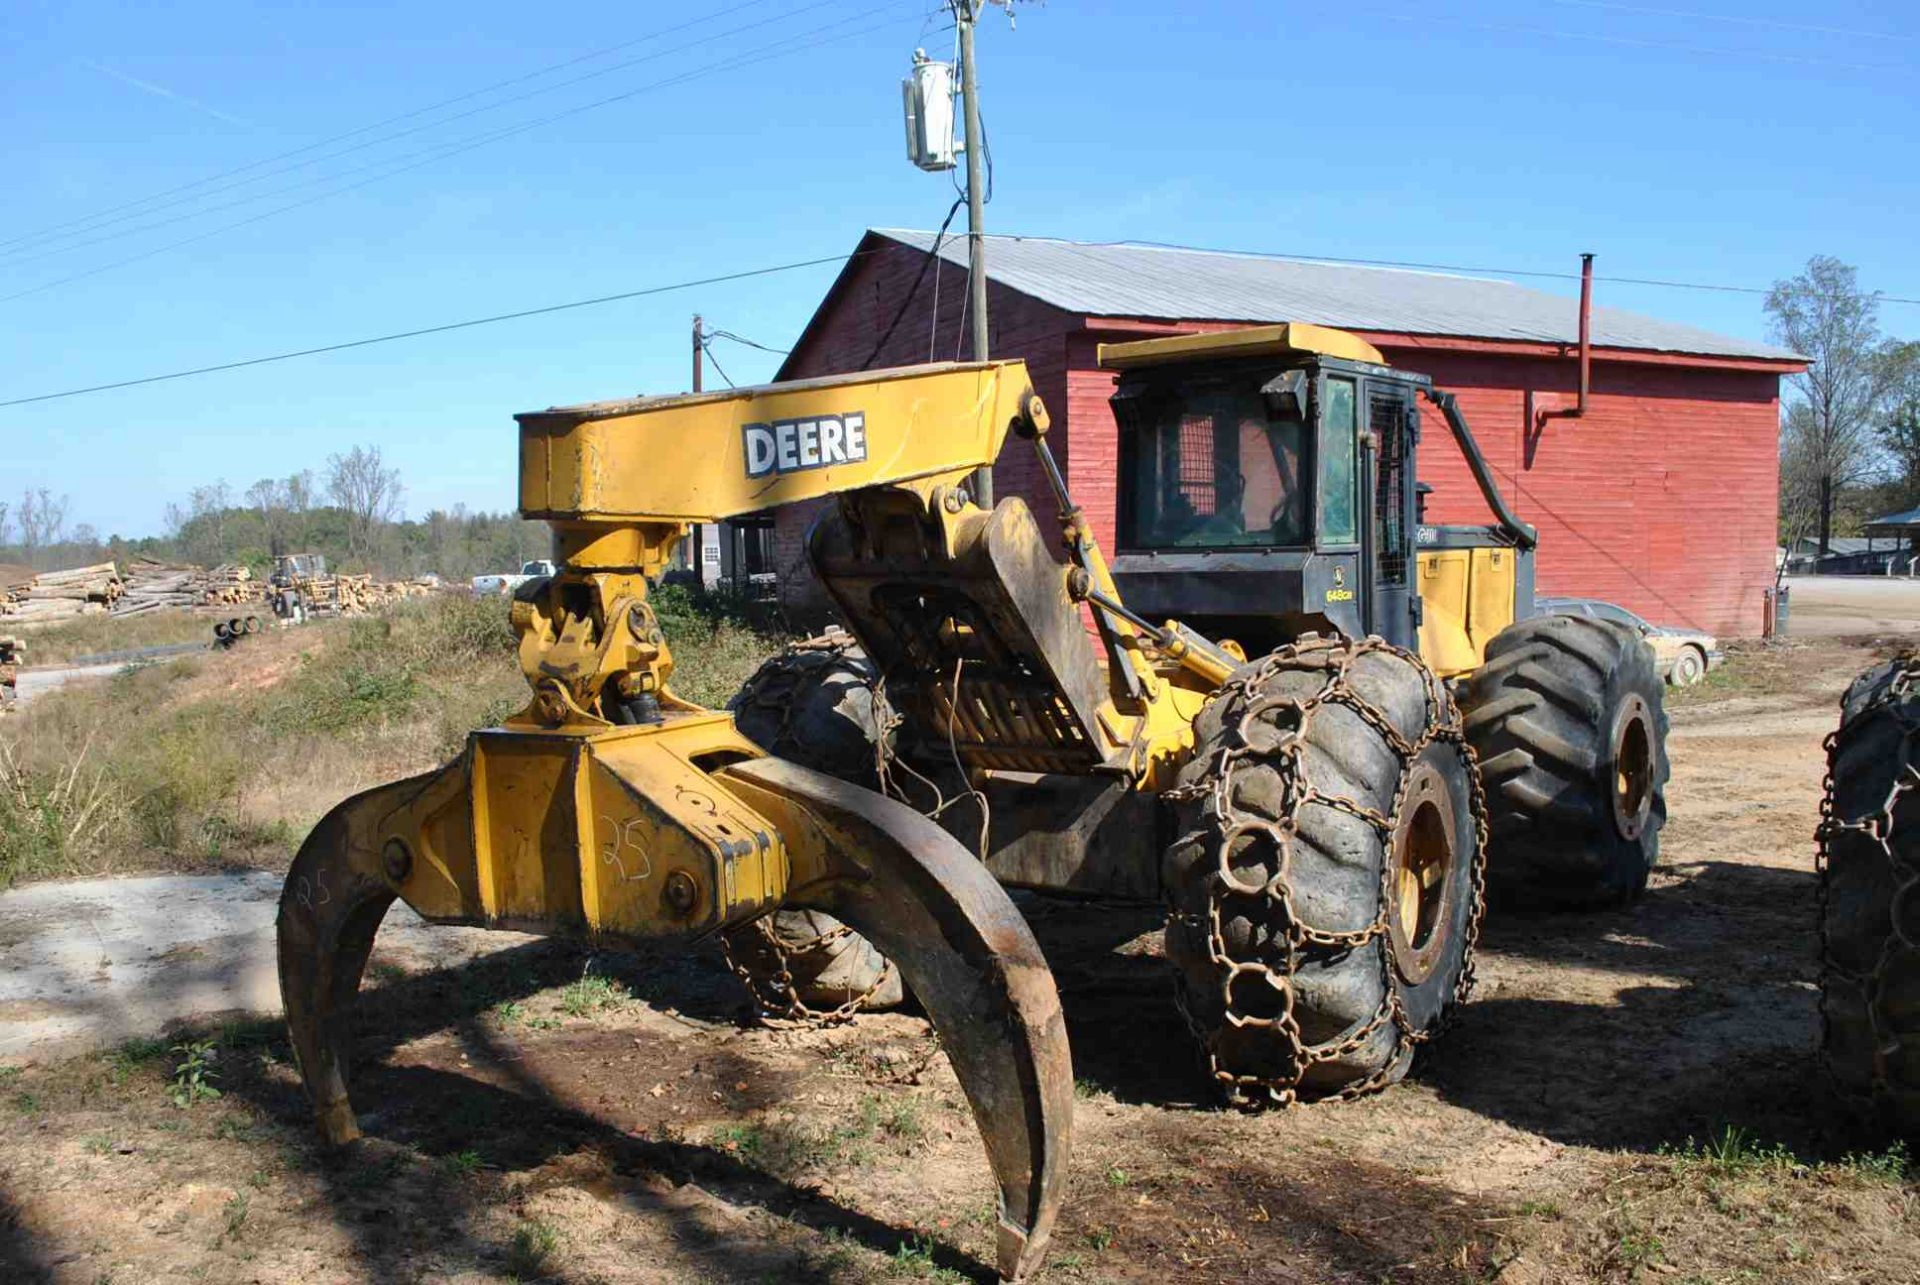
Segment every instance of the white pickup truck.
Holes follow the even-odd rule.
[[[472,592],[477,597],[511,594],[521,585],[530,580],[555,574],[557,569],[556,564],[548,559],[524,562],[518,574],[493,574],[477,576],[471,580]]]

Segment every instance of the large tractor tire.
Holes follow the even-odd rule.
[[[1840,726],[1828,742],[1828,780],[1819,835],[1819,898],[1821,961],[1822,1062],[1841,1097],[1899,1134],[1920,1140],[1920,656],[1911,655],[1867,670],[1846,692]]]
[[[1473,758],[1446,690],[1417,657],[1375,639],[1357,642],[1308,638],[1237,670],[1205,707],[1195,725],[1196,753],[1169,794],[1176,806],[1176,838],[1165,854],[1163,874],[1170,910],[1165,939],[1184,1011],[1223,1093],[1238,1106],[1288,1105],[1296,1099],[1356,1095],[1394,1083],[1472,985],[1472,954],[1482,912],[1484,828]]]
[[[1484,665],[1469,675],[1458,691],[1467,738],[1478,754],[1490,824],[1487,880],[1494,900],[1516,906],[1568,909],[1626,904],[1642,893],[1657,857],[1669,770],[1662,684],[1651,648],[1629,629],[1610,621],[1545,615],[1517,622],[1489,642]]]
[[[870,660],[849,636],[837,631],[795,645],[764,663],[729,704],[741,732],[767,752],[867,788],[880,789],[881,743],[890,740],[893,720]],[[781,910],[723,936],[727,957],[763,1013],[788,1020],[819,1022],[844,1020],[863,1010],[882,1010],[899,1006],[906,996],[899,971],[865,938],[823,911]]]

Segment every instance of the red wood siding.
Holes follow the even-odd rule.
[[[1537,577],[1540,593],[1605,597],[1663,623],[1685,624],[1734,638],[1760,632],[1763,592],[1771,582],[1776,529],[1778,369],[1730,368],[1663,354],[1636,360],[1595,359],[1589,414],[1582,420],[1552,420],[1536,435],[1525,431],[1525,402],[1531,390],[1537,410],[1570,404],[1576,372],[1572,357],[1531,345],[1519,355],[1483,341],[1370,334],[1391,364],[1428,374],[1455,394],[1513,508],[1541,530]],[[994,284],[989,294],[993,355],[1025,358],[1055,421],[1051,443],[1102,544],[1112,550],[1118,487],[1117,432],[1107,403],[1115,377],[1095,367],[1096,342],[1158,332],[1221,330],[1233,323],[1082,318]],[[920,252],[872,237],[861,248],[873,251],[850,267],[783,370],[791,378],[928,360],[928,356],[952,360],[963,325],[966,273],[947,264],[940,268],[938,326],[934,326],[932,271],[876,361],[866,361],[921,267]],[[1420,476],[1435,487],[1428,514],[1435,521],[1485,522],[1486,509],[1437,411],[1427,407]],[[813,513],[797,506],[776,516],[776,550],[784,599],[802,610],[825,604],[806,567],[802,540]],[[1049,531],[1056,511],[1030,448],[1012,440],[995,468],[997,494],[1025,496]]]

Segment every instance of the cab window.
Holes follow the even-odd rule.
[[[1136,548],[1212,548],[1300,546],[1308,542],[1308,497],[1304,460],[1304,426],[1297,416],[1282,414],[1257,388],[1195,390],[1183,396],[1154,399],[1139,406],[1129,451],[1132,476],[1123,545]]]
[[[1320,476],[1321,501],[1319,534],[1322,545],[1350,544],[1357,541],[1356,396],[1354,380],[1329,375],[1324,382],[1321,395]]]

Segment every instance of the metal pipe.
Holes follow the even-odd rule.
[[[1486,503],[1515,546],[1522,549],[1533,549],[1537,543],[1537,531],[1533,526],[1520,520],[1509,507],[1470,429],[1460,412],[1453,394],[1427,386],[1423,393],[1442,413]]]
[[[1586,414],[1590,390],[1591,354],[1590,336],[1593,253],[1582,253],[1581,289],[1578,319],[1578,386],[1575,406],[1539,412],[1538,418],[1540,422],[1556,418],[1579,419]]]

